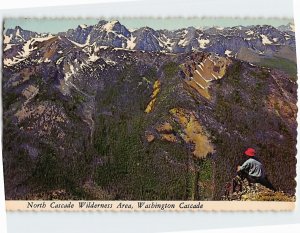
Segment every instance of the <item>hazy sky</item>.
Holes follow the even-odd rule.
[[[219,26],[223,27],[230,26],[236,26],[241,25],[245,26],[249,25],[266,24],[271,25],[276,27],[281,25],[285,25],[294,20],[290,19],[286,19],[274,18],[270,19],[264,18],[163,18],[118,18],[118,20],[129,29],[134,29],[139,28],[144,26],[148,26],[154,29],[167,29],[171,30],[181,28],[193,26],[197,28],[207,26]],[[100,19],[92,18],[88,19],[80,18],[71,18],[67,19],[63,18],[59,19],[34,19],[16,18],[11,19],[4,19],[4,29],[10,28],[14,28],[15,26],[19,26],[25,29],[41,33],[46,32],[55,33],[65,31],[71,28],[75,28],[81,24],[93,25],[97,23]],[[112,19],[106,19],[104,20],[114,20]]]

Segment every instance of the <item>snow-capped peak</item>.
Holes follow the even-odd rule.
[[[112,31],[114,26],[116,26],[114,25],[120,21],[114,20],[112,21],[111,21],[103,25],[102,28],[108,32]]]
[[[16,64],[26,59],[31,53],[31,52],[36,49],[32,46],[32,43],[34,39],[32,39],[25,42],[22,48],[15,57],[3,59],[5,60],[3,62],[5,66],[11,66]]]
[[[85,24],[80,24],[82,25],[78,25],[83,29],[87,28],[87,25]]]
[[[295,25],[291,23],[289,26],[290,26],[291,31],[295,32]]]
[[[23,38],[22,37],[20,34],[20,29],[18,28],[16,32],[16,36]]]

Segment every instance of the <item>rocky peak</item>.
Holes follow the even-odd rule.
[[[130,33],[128,29],[117,20],[112,20],[114,21],[111,21],[103,25],[102,28],[108,32],[113,31],[116,33],[118,33],[126,37],[130,36]]]
[[[17,26],[13,29],[7,29],[5,33],[5,36],[9,37],[10,39],[9,43],[17,44],[22,43],[28,40],[33,37],[37,37],[38,35],[38,33],[27,30],[22,29],[20,26]]]
[[[293,33],[294,35],[295,31],[295,27],[294,23],[289,23],[286,25],[282,25],[277,28],[279,30],[283,32],[286,32]]]
[[[16,26],[15,29],[16,30],[22,30],[23,32],[23,30],[20,26]]]
[[[100,20],[97,24],[98,26],[102,26],[107,23],[109,22],[105,20]]]
[[[88,26],[86,24],[82,24],[77,27],[80,27],[82,29],[86,29]]]

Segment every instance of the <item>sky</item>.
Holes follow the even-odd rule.
[[[276,27],[281,25],[285,25],[294,21],[290,18],[227,18],[182,18],[179,17],[175,18],[117,18],[120,22],[129,29],[134,29],[146,26],[150,27],[156,30],[159,29],[164,29],[173,30],[186,27],[193,26],[196,28],[218,26],[223,27],[238,26],[259,25],[268,24]],[[14,18],[4,19],[4,29],[15,28],[15,26],[19,26],[24,29],[34,31],[40,33],[55,33],[65,31],[69,29],[74,28],[81,24],[94,25],[100,20],[115,20],[116,18],[103,18],[99,19],[93,18],[45,18],[38,19]]]

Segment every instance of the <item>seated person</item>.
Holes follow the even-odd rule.
[[[272,190],[275,191],[274,187],[273,186],[268,180],[265,173],[265,170],[262,164],[256,157],[256,153],[255,149],[251,148],[249,148],[243,153],[249,157],[248,160],[245,161],[242,166],[238,166],[237,170],[238,174],[242,179],[246,178],[249,182],[250,183],[259,183]]]

